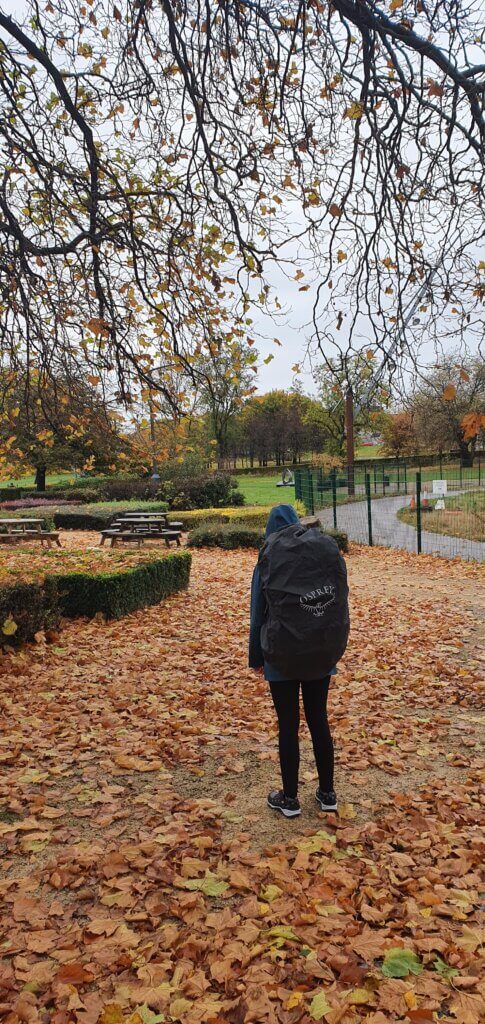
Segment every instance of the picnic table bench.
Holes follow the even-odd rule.
[[[164,541],[167,547],[170,547],[170,542],[174,540],[179,547],[180,541],[181,531],[177,530],[142,531],[113,527],[101,531],[101,546],[103,546],[106,539],[110,539],[110,546],[115,547],[118,542],[135,542],[139,548],[146,540],[160,539]]]
[[[62,547],[60,540],[58,531],[43,530],[44,519],[26,518],[0,518],[0,543],[17,543],[25,541],[40,541],[42,546],[46,545],[49,549],[54,542],[58,547]],[[5,532],[1,531],[5,528]]]
[[[181,523],[167,523],[167,514],[148,513],[142,514],[129,513],[115,519],[108,528],[101,531],[101,546],[103,546],[106,539],[110,539],[111,547],[115,547],[118,541],[125,542],[136,542],[139,548],[145,540],[162,539],[168,548],[172,540],[180,547]]]

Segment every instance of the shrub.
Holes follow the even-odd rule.
[[[333,538],[336,542],[339,548],[339,550],[345,553],[349,551],[348,535],[344,532],[340,530],[332,528],[321,528],[321,532]]]
[[[53,489],[46,492],[51,500],[68,504],[80,504],[98,502],[105,496],[98,489],[90,487],[78,487],[74,488]]]
[[[185,551],[173,553],[161,559],[154,559],[131,568],[110,572],[57,574],[49,578],[55,586],[61,611],[67,617],[87,616],[91,617],[100,612],[110,619],[117,619],[140,608],[155,604],[172,594],[186,588],[189,582],[191,563],[191,554]]]
[[[54,523],[57,528],[76,530],[101,530],[107,528],[113,519],[125,511],[133,512],[140,509],[140,501],[121,501],[119,502],[99,502],[82,506],[60,506],[54,515]],[[143,511],[157,511],[162,512],[167,511],[167,504],[159,501],[143,502]]]
[[[222,524],[220,525],[208,525],[200,527],[189,534],[188,545],[195,548],[210,547],[216,547],[228,550],[239,548],[260,548],[264,541],[264,529],[243,525]]]
[[[0,645],[6,645],[17,646],[25,642],[33,640],[36,633],[41,630],[55,626],[59,618],[59,612],[55,584],[51,583],[47,588],[44,583],[20,583],[0,587]]]
[[[188,540],[189,546],[198,548],[205,547],[217,547],[229,550],[237,548],[261,548],[265,538],[265,523],[258,525],[251,525],[243,523],[236,523],[233,519],[232,523],[214,524],[205,524],[190,532]],[[344,552],[348,552],[348,536],[342,531],[331,529],[322,529],[323,534],[333,537],[337,543],[340,550]]]
[[[136,478],[123,480],[123,479],[114,478],[105,480],[102,489],[103,493],[108,500],[124,501],[128,500],[137,499],[144,501],[154,498],[154,488],[152,483],[149,478],[142,479]]]
[[[159,468],[159,472],[160,480],[165,481],[169,480],[186,479],[198,476],[205,475],[210,472],[210,460],[199,451],[186,451],[181,458],[173,459],[163,462]]]
[[[183,478],[178,478],[162,481],[156,496],[168,502],[171,510],[190,510],[223,507],[244,503],[243,495],[233,498],[237,493],[237,482],[228,473],[209,473]]]
[[[126,566],[108,571],[67,571],[60,573],[47,574],[43,580],[37,581],[0,584],[0,645],[16,646],[34,639],[36,632],[56,626],[62,613],[65,617],[92,616],[101,611],[108,618],[118,618],[137,609],[154,604],[189,585],[191,554],[185,551],[138,562],[135,566]]]
[[[236,507],[241,507],[245,505],[245,497],[243,493],[238,490],[234,490],[231,496],[231,506]]]
[[[20,487],[6,486],[4,487],[0,487],[0,502],[22,498],[25,493],[25,489]]]
[[[219,509],[215,508],[177,512],[173,518],[181,522],[183,531],[195,529],[202,525],[209,524],[220,524],[224,523],[239,524],[243,523],[248,526],[265,528],[270,510],[274,506],[252,506],[241,509],[229,507]],[[300,517],[306,515],[303,502],[296,501],[294,507]]]

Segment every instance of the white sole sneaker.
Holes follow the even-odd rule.
[[[326,803],[317,796],[315,798],[320,810],[325,811],[333,811],[337,810],[337,800],[327,803]]]
[[[292,818],[301,815],[301,808],[293,810],[276,805],[273,805],[268,799],[267,806],[274,811],[278,811],[288,818]]]

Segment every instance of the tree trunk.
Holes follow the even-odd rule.
[[[460,441],[459,446],[460,456],[463,467],[473,467],[474,455],[474,445],[470,444],[470,442]]]
[[[35,482],[36,488],[38,492],[44,492],[46,488],[46,466],[41,466],[36,468],[35,477]]]

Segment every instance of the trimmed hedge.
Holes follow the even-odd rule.
[[[337,529],[331,528],[323,529],[322,527],[321,531],[322,533],[331,537],[335,540],[341,552],[347,553],[349,549],[348,535],[343,531]]]
[[[55,501],[62,504],[66,503],[80,504],[95,503],[103,500],[104,496],[98,489],[86,487],[77,487],[73,488],[53,489],[46,492],[50,500]]]
[[[12,486],[0,487],[0,502],[11,500],[20,499],[26,493],[26,488],[16,487]]]
[[[45,583],[21,583],[0,587],[0,645],[5,644],[16,646],[33,639],[38,631],[56,626],[60,617],[55,584],[51,582],[47,587]]]
[[[191,554],[185,550],[117,571],[92,573],[60,573],[47,575],[41,583],[18,583],[0,587],[0,645],[18,646],[33,639],[38,631],[56,627],[62,614],[70,618],[84,616],[92,617],[100,612],[110,619],[116,619],[136,610],[156,603],[188,586],[191,566]]]
[[[264,541],[264,532],[262,528],[241,525],[224,524],[220,525],[206,525],[194,530],[189,534],[188,545],[195,548],[214,547],[230,550],[241,548],[260,548]]]
[[[196,529],[203,525],[220,525],[227,523],[234,525],[243,525],[259,528],[265,528],[269,513],[274,506],[253,506],[242,508],[215,508],[178,512],[172,517],[182,523],[184,532],[189,530]],[[293,503],[298,515],[302,516],[306,514],[303,504],[297,501]]]
[[[56,528],[86,530],[100,530],[106,528],[114,518],[125,511],[141,511],[140,501],[126,502],[94,503],[83,506],[59,506],[54,513],[54,523]],[[177,512],[173,509],[168,516],[182,523],[182,530],[186,532],[208,523],[216,524],[231,523],[262,527],[266,525],[267,518],[272,506],[255,506],[240,508],[229,507],[223,508],[209,508]],[[168,511],[166,501],[143,502],[142,511]],[[297,501],[294,506],[299,514],[305,515],[304,506]]]
[[[114,502],[102,502],[78,506],[60,506],[54,514],[54,521],[56,528],[75,530],[103,530],[119,515],[124,512],[140,511],[140,501],[124,501]],[[143,502],[143,511],[156,511],[163,512],[167,511],[167,504],[160,501]]]
[[[171,554],[163,558],[140,564],[135,567],[116,572],[57,574],[51,577],[57,591],[60,610],[64,616],[72,618],[83,616],[91,617],[100,612],[110,619],[117,619],[138,609],[158,603],[169,595],[186,588],[189,582],[191,565],[191,556],[189,552],[184,551]]]
[[[190,532],[187,545],[198,548],[207,547],[217,547],[229,550],[240,548],[255,548],[260,549],[265,540],[265,531],[263,526],[250,526],[246,524],[232,524],[206,524]],[[342,531],[328,528],[320,531],[326,535],[333,537],[341,551],[348,552],[348,535]]]

